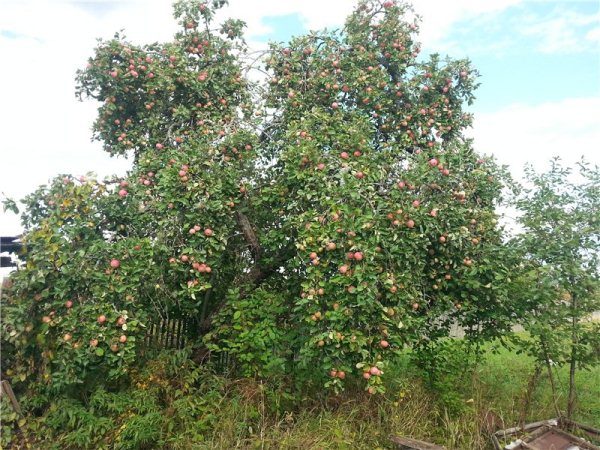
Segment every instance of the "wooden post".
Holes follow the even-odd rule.
[[[9,382],[6,380],[2,380],[0,383],[0,396],[4,394],[8,396],[14,410],[17,414],[21,415],[21,408]]]

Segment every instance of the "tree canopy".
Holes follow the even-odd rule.
[[[466,108],[473,101],[478,75],[468,60],[419,56],[418,26],[408,5],[390,1],[361,0],[341,30],[312,32],[284,44],[272,43],[266,52],[252,52],[243,39],[244,22],[229,19],[215,30],[214,13],[225,1],[176,1],[173,11],[182,28],[171,42],[135,45],[119,34],[109,41],[100,41],[86,68],[77,73],[77,95],[101,102],[92,134],[111,156],[130,155],[134,165],[126,177],[103,180],[60,176],[24,199],[24,265],[11,276],[12,286],[3,300],[3,334],[10,347],[11,376],[16,380],[40,379],[51,389],[66,389],[88,381],[120,378],[140,354],[148,325],[164,317],[193,317],[196,345],[228,354],[244,374],[303,373],[306,379],[340,390],[351,379],[373,393],[379,391],[388,360],[406,345],[424,345],[448,334],[453,321],[465,327],[469,337],[493,337],[510,330],[517,301],[506,295],[514,261],[505,246],[495,210],[509,177],[492,159],[480,156],[464,134],[472,119]]]

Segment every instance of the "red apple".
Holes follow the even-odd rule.
[[[204,235],[208,237],[214,236],[212,235],[214,234],[212,229],[208,228],[207,227],[204,231]]]
[[[117,259],[112,259],[110,262],[110,266],[114,269],[119,268],[120,266],[120,261]]]
[[[336,245],[334,242],[329,242],[326,246],[327,250],[331,251],[335,250],[337,246]]]
[[[346,375],[344,371],[339,371],[337,374],[337,376],[338,378],[343,380],[343,378],[344,380]]]
[[[342,275],[343,274],[347,273],[349,269],[347,265],[343,265],[339,267],[339,271]]]
[[[343,159],[349,159],[349,154],[346,152],[341,152],[340,157]]]
[[[383,348],[388,348],[389,346],[389,342],[385,340],[381,340],[380,342],[380,346]]]
[[[361,261],[362,260],[364,256],[362,252],[356,252],[353,254],[353,258],[357,261]]]
[[[433,167],[437,166],[438,164],[438,160],[434,158],[433,158],[429,160],[429,165]]]
[[[414,220],[410,219],[406,222],[406,226],[409,228],[414,228],[415,224]]]
[[[122,190],[119,190],[118,194],[120,197],[124,197],[128,195],[128,192],[124,189],[120,189]]]
[[[101,325],[105,323],[107,319],[105,315],[100,315],[99,317],[98,315],[97,322]]]
[[[125,335],[121,335],[119,339],[119,342],[124,343],[128,342],[127,341],[127,336]]]

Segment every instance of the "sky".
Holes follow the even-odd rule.
[[[583,157],[600,165],[600,0],[413,0],[413,6],[422,19],[420,40],[425,54],[436,52],[454,57],[469,57],[481,74],[476,103],[469,108],[475,115],[474,127],[468,131],[480,152],[493,155],[519,179],[526,161],[543,171],[552,156],[560,156],[568,165]],[[178,27],[171,15],[171,0],[0,0],[0,137],[0,193],[11,198],[19,199],[59,173],[71,173],[77,176],[92,171],[101,176],[126,173],[128,160],[110,158],[97,142],[91,142],[91,128],[98,105],[91,101],[79,102],[75,97],[75,71],[85,66],[98,38],[111,38],[116,31],[123,29],[130,40],[141,43],[169,40]],[[252,47],[263,48],[269,40],[287,41],[291,36],[315,29],[340,27],[355,4],[354,0],[232,0],[220,16],[239,18],[248,24],[246,36]],[[0,212],[0,235],[18,234],[20,230],[18,217]]]

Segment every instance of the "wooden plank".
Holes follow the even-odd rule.
[[[182,317],[178,322],[177,341],[177,348],[180,349],[183,347],[183,338],[182,333],[184,320]]]
[[[414,439],[396,436],[392,436],[391,441],[395,444],[401,449],[412,450],[446,450],[445,447],[440,446],[422,441]]]
[[[590,426],[583,424],[578,423],[574,421],[563,418],[560,422],[569,427],[578,428],[596,436],[600,436],[600,430]]]
[[[0,395],[7,395],[11,403],[13,408],[16,413],[21,414],[21,408],[19,403],[14,393],[10,384],[7,380],[2,380],[0,383]]]
[[[553,426],[554,423],[557,423],[557,419],[551,419],[528,424],[523,427],[515,427],[497,431],[494,436],[500,437],[504,437],[516,434],[525,431],[536,429],[543,426]]]

